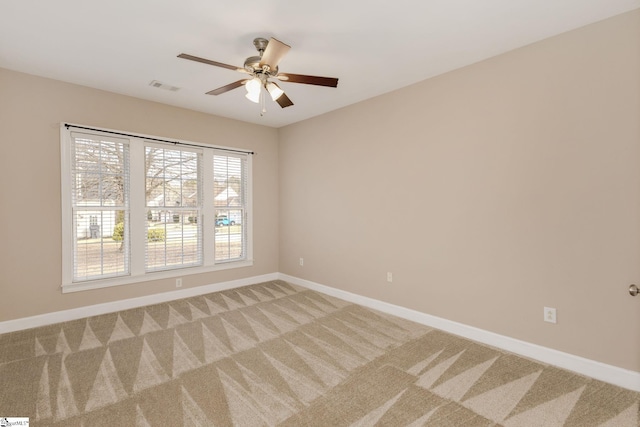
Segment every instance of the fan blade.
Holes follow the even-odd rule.
[[[337,87],[338,83],[338,78],[334,78],[314,76],[304,75],[285,73],[281,73],[274,77],[280,80],[288,82],[315,85],[330,87]]]
[[[285,108],[294,105],[292,101],[289,99],[285,93],[284,93],[275,101],[282,107],[280,108]]]
[[[247,79],[243,79],[226,85],[208,92],[205,94],[212,95],[219,95],[234,89],[240,87],[246,83]]]
[[[274,38],[271,38],[261,58],[260,66],[267,65],[273,70],[277,67],[281,59],[284,57],[291,47],[280,41]]]
[[[222,63],[195,56],[183,53],[177,56],[180,58],[190,60],[206,64],[224,68],[240,72],[247,73],[245,69]]]

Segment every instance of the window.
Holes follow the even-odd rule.
[[[241,151],[210,147],[184,141],[167,143],[142,135],[130,135],[108,130],[90,129],[64,124],[61,128],[62,179],[63,291],[68,292],[252,265],[250,189],[251,155]]]
[[[73,244],[73,277],[74,281],[125,275],[129,274],[129,259],[128,230],[129,206],[128,141],[78,133],[72,133],[72,164],[71,177],[73,188],[71,199]]]
[[[246,239],[244,229],[246,205],[245,186],[241,184],[246,181],[245,174],[246,166],[243,158],[221,155],[214,155],[213,160],[214,182],[215,230],[215,261],[228,261],[242,259],[246,251]]]
[[[202,249],[201,216],[201,181],[199,167],[201,160],[200,153],[186,150],[165,148],[158,146],[145,146],[145,194],[147,214],[146,229],[146,245],[145,270],[151,271],[181,266],[202,265]]]

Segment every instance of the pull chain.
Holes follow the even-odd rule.
[[[265,96],[264,92],[265,92],[261,87],[260,95],[261,111],[260,116],[262,117],[267,112],[266,107]]]

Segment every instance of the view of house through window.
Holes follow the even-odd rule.
[[[202,256],[201,209],[201,180],[199,170],[201,155],[196,152],[184,150],[163,148],[156,146],[145,146],[146,204],[146,260],[145,267],[147,271],[177,266],[200,265],[202,261]]]
[[[99,132],[76,132],[62,130],[63,144],[62,172],[69,180],[63,179],[63,221],[71,222],[70,235],[63,237],[68,244],[63,244],[63,258],[69,263],[63,270],[63,285],[124,276],[136,277],[179,268],[213,267],[217,264],[248,260],[248,154],[206,147],[151,142],[139,137],[114,137]]]
[[[129,274],[128,239],[124,239],[128,230],[128,199],[129,195],[128,184],[128,141],[111,138],[101,138],[91,135],[73,134],[74,142],[73,149],[72,180],[74,187],[72,193],[72,202],[74,243],[73,252],[74,263],[73,276],[75,280],[80,280]],[[119,238],[114,239],[113,233],[117,230]]]
[[[245,170],[243,159],[239,158],[220,155],[214,155],[213,165],[214,173],[214,200],[216,220],[215,225],[215,247],[216,261],[224,261],[240,259],[244,256],[246,240],[243,223],[245,208],[244,182],[246,181],[244,176]]]

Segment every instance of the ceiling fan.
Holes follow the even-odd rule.
[[[246,97],[254,103],[264,102],[263,87],[268,93],[283,109],[294,104],[279,86],[270,79],[275,79],[286,82],[332,87],[337,87],[338,78],[323,77],[286,73],[279,73],[278,64],[290,49],[288,45],[274,38],[268,40],[264,38],[255,38],[253,42],[260,56],[253,56],[246,59],[242,68],[183,53],[177,57],[236,71],[249,75],[245,78],[207,92],[208,95],[219,95],[244,85],[247,91]]]

